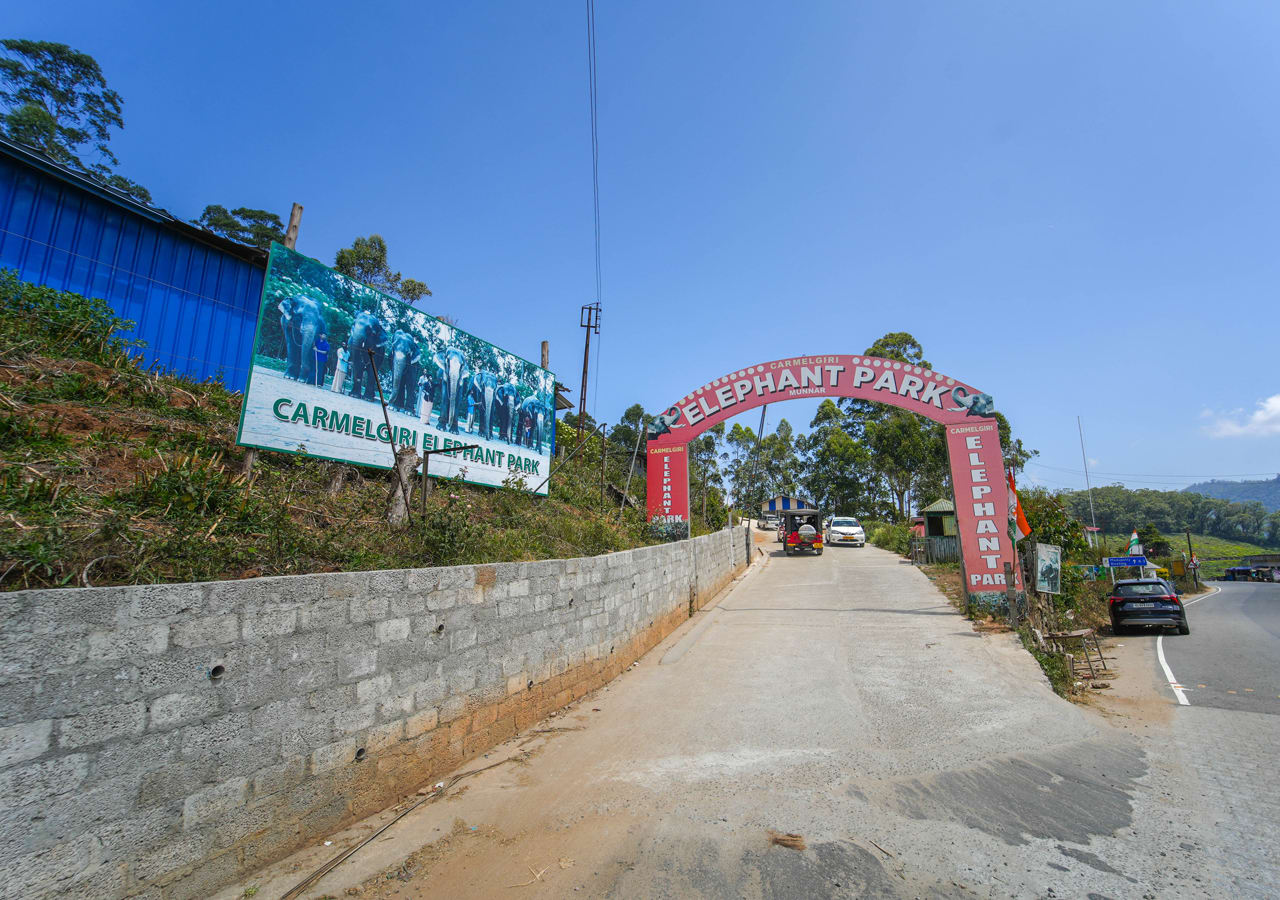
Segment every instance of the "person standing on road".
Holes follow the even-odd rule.
[[[326,372],[327,358],[330,347],[327,341],[327,335],[322,333],[317,336],[314,346],[315,359],[314,382],[316,386],[323,387]]]

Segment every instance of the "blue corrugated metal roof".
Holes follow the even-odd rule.
[[[762,505],[762,511],[767,512],[778,512],[796,509],[809,509],[813,506],[806,500],[791,497],[783,495],[779,495]]]
[[[0,140],[0,268],[15,269],[21,279],[106,300],[120,316],[136,323],[133,335],[146,342],[145,362],[200,380],[219,377],[230,390],[242,390],[246,381],[265,269],[266,252],[231,242],[180,221],[166,213],[129,200],[80,173],[44,159],[9,142]]]

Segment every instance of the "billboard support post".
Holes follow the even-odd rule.
[[[398,483],[404,499],[406,517],[408,524],[412,527],[410,495],[399,462],[399,456],[394,431],[391,426],[388,410],[383,394],[382,387],[373,349],[369,347],[367,351],[373,375],[389,436],[389,443],[392,451],[393,465]]]

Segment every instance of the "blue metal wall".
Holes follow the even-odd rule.
[[[133,336],[146,341],[145,361],[199,380],[220,378],[230,390],[244,390],[265,270],[261,267],[179,233],[175,230],[6,156],[0,155],[0,268],[15,269],[23,280],[106,300],[121,317],[137,323]]]

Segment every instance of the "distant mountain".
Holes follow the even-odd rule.
[[[1192,485],[1184,489],[1185,492],[1192,492],[1215,498],[1241,503],[1252,501],[1261,502],[1269,512],[1280,510],[1280,474],[1275,479],[1259,481],[1239,481],[1213,480]]]

